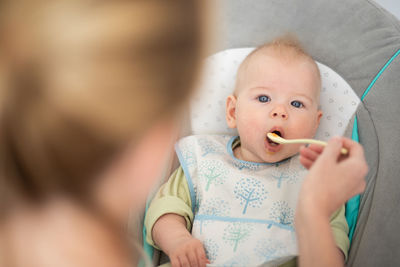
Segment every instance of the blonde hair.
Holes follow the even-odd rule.
[[[289,58],[294,56],[305,57],[311,59],[312,59],[310,55],[306,53],[300,42],[295,35],[291,34],[286,34],[272,40],[272,41],[265,44],[259,47],[252,52],[254,53],[258,53],[256,52],[261,51],[268,48],[270,49],[276,54],[280,56],[285,56],[289,57]]]
[[[2,1],[0,27],[0,205],[0,214],[6,213],[19,200],[39,202],[56,193],[67,194],[73,198],[85,198],[100,169],[128,142],[135,142],[154,121],[176,114],[190,93],[199,68],[199,61],[202,56],[203,31],[200,0],[196,1],[179,0],[167,1],[156,0],[140,1],[112,0],[10,0]]]
[[[239,68],[237,78],[239,81],[241,74],[248,65],[252,58],[253,57],[259,55],[264,55],[273,56],[278,58],[289,62],[295,60],[304,60],[310,63],[316,74],[318,78],[319,82],[321,82],[319,69],[317,65],[311,56],[305,51],[297,37],[293,34],[287,34],[278,37],[260,46],[255,49],[244,59]],[[239,82],[237,80],[235,90],[235,94],[239,90],[238,86]]]

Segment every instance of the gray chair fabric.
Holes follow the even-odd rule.
[[[215,0],[218,6],[216,29],[219,43],[213,52],[233,48],[256,46],[287,32],[295,33],[308,52],[318,61],[331,67],[346,80],[360,97],[384,65],[400,48],[400,23],[396,18],[372,1],[364,0],[243,0]],[[360,142],[364,147],[370,170],[367,176],[367,189],[361,198],[359,218],[348,260],[348,266],[366,267],[371,266],[398,266],[400,262],[400,143],[399,137],[400,129],[400,55],[388,67],[378,79],[360,106],[357,112]]]
[[[211,3],[217,7],[215,29],[218,42],[211,53],[231,48],[248,47],[257,46],[287,32],[296,34],[307,51],[318,61],[332,68],[350,84],[360,98],[378,73],[387,62],[400,48],[400,23],[397,19],[374,2],[367,0],[231,0],[215,0]],[[357,227],[355,231],[347,265],[357,267],[382,266],[398,266],[400,261],[400,140],[398,136],[400,132],[400,54],[387,68],[375,83],[357,111],[360,143],[364,146],[367,161],[370,169],[367,178],[367,189],[361,197],[360,210]],[[155,252],[154,263],[162,263],[169,259]],[[351,133],[352,122],[346,132]]]

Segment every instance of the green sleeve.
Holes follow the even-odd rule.
[[[151,235],[154,224],[161,216],[168,213],[172,213],[180,215],[185,218],[188,231],[191,231],[193,219],[193,215],[190,194],[189,188],[182,167],[180,167],[175,170],[166,183],[162,185],[151,202],[147,211],[144,223],[147,230],[146,233],[146,241],[151,245],[158,249],[159,249],[154,243]]]
[[[347,260],[348,252],[350,244],[349,240],[348,235],[349,230],[347,222],[345,218],[345,207],[344,205],[339,209],[332,215],[330,219],[330,223],[335,241],[338,248],[343,252],[345,258],[345,262]],[[297,266],[297,257],[279,266],[280,267],[293,267]]]
[[[345,207],[344,205],[334,213],[331,217],[331,218],[330,222],[334,237],[337,247],[343,252],[346,262],[348,255],[348,251],[350,246],[350,242],[348,237],[349,229],[345,216]]]
[[[184,217],[186,221],[188,230],[191,231],[192,224],[194,215],[193,215],[189,188],[182,168],[180,167],[173,172],[169,179],[159,190],[153,199],[146,214],[145,224],[147,231],[146,239],[149,244],[157,248],[154,243],[151,236],[151,230],[158,218],[167,213],[172,213],[180,215]],[[348,237],[348,225],[345,218],[345,207],[343,206],[333,214],[330,222],[334,237],[335,240],[338,247],[343,253],[346,259],[347,259],[350,243]],[[293,260],[281,266],[295,266],[296,262]]]

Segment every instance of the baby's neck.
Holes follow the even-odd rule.
[[[234,155],[237,159],[244,160],[242,156],[241,148],[240,144],[239,146],[235,147],[233,150]]]
[[[245,161],[252,162],[260,163],[264,163],[264,161],[253,156],[253,154],[245,149],[244,150],[240,144],[238,146],[234,148],[233,152],[235,157],[238,159]]]

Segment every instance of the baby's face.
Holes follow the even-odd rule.
[[[258,162],[277,162],[298,153],[300,145],[276,145],[269,141],[266,136],[268,132],[275,132],[283,137],[288,139],[303,138],[311,138],[315,135],[322,113],[318,108],[319,102],[320,81],[319,74],[311,63],[304,59],[296,59],[290,62],[271,56],[260,55],[252,57],[247,65],[241,70],[236,96],[229,96],[227,102],[227,122],[230,127],[237,128],[241,139],[240,156],[243,160]]]

